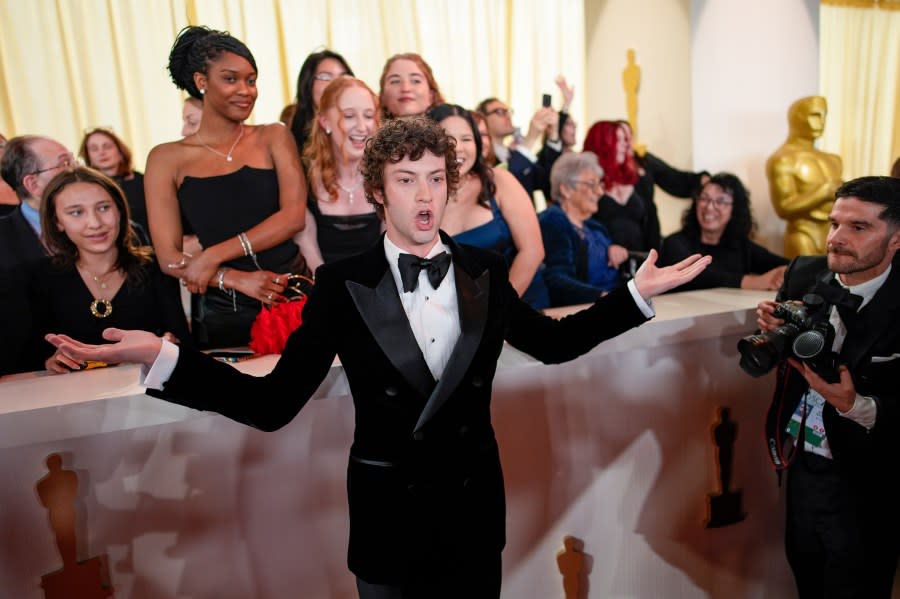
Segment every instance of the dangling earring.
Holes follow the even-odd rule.
[[[200,89],[199,92],[201,95],[205,95],[206,91],[205,89]]]

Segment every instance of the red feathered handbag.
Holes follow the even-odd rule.
[[[283,293],[288,301],[268,306],[262,308],[251,327],[249,347],[257,354],[280,354],[283,350],[288,338],[302,323],[301,313],[314,282],[310,277],[295,274],[288,277],[288,284]]]

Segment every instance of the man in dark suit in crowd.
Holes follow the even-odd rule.
[[[898,491],[898,465],[900,461],[900,428],[897,393],[900,388],[900,270],[894,262],[900,243],[900,180],[884,177],[864,177],[845,183],[836,190],[824,257],[797,257],[788,267],[777,301],[800,300],[806,293],[815,292],[833,305],[828,319],[835,329],[834,349],[839,355],[838,377],[792,358],[780,365],[775,396],[768,418],[769,452],[777,470],[788,470],[786,550],[801,599],[831,597],[889,599],[900,550],[900,495]],[[770,332],[784,322],[773,316],[774,302],[764,301],[758,306],[759,326]],[[796,448],[792,456],[784,456],[782,441],[789,437]]]
[[[483,115],[493,144],[493,149],[498,161],[507,164],[508,169],[522,185],[534,202],[534,191],[539,190],[543,193],[546,201],[550,203],[550,172],[553,164],[562,153],[562,143],[559,136],[559,114],[551,107],[540,107],[532,116],[527,133],[521,138],[515,137],[516,129],[512,123],[512,111],[501,101],[496,98],[488,98],[479,103],[476,111]],[[547,140],[536,156],[531,149],[546,132]],[[509,147],[503,142],[511,135],[515,136]]]
[[[54,334],[47,339],[76,360],[103,359],[113,362],[132,361],[152,365],[145,378],[148,393],[195,408],[213,411],[262,430],[275,430],[290,422],[313,394],[339,355],[356,409],[356,426],[348,466],[350,533],[348,562],[362,598],[499,597],[502,552],[505,542],[505,503],[503,478],[489,410],[492,382],[504,340],[548,364],[571,360],[602,341],[643,323],[653,314],[649,298],[695,277],[710,261],[696,255],[674,267],[659,269],[650,258],[629,286],[614,291],[588,309],[558,321],[536,312],[520,300],[510,284],[504,258],[491,252],[457,244],[438,230],[446,203],[459,178],[453,142],[438,125],[423,117],[391,119],[368,144],[362,166],[366,195],[386,224],[386,236],[368,252],[320,267],[299,328],[293,333],[277,365],[267,377],[249,377],[200,353],[178,348],[146,332],[108,330],[104,335],[116,344],[91,347]]]
[[[15,192],[20,200],[20,205],[8,215],[0,219],[0,270],[9,269],[38,259],[46,255],[40,239],[40,217],[41,197],[44,189],[51,179],[62,169],[74,165],[74,158],[71,152],[58,142],[49,138],[36,136],[20,136],[9,140],[4,149],[0,170],[3,179]]]
[[[7,141],[0,162],[0,176],[15,192],[21,202],[11,212],[0,218],[0,307],[6,315],[0,346],[0,375],[19,371],[18,361],[21,357],[21,349],[28,338],[31,319],[28,302],[24,292],[29,264],[44,257],[46,253],[40,238],[40,209],[43,190],[52,178],[62,169],[75,163],[71,152],[58,142],[49,138],[34,136],[19,136]]]

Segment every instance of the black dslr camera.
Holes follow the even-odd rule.
[[[740,367],[751,376],[758,377],[770,372],[776,365],[789,357],[795,357],[805,362],[823,379],[832,383],[839,381],[838,366],[838,356],[832,349],[835,331],[829,320],[831,307],[821,295],[811,293],[803,296],[803,304],[778,302],[774,311],[774,317],[784,320],[784,324],[770,332],[750,335],[740,339],[737,346],[741,356]]]

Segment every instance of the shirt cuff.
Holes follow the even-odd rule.
[[[528,148],[523,144],[521,144],[516,147],[515,151],[519,152],[523,156],[532,163],[537,163],[537,156],[532,152],[530,148]]]
[[[645,301],[638,291],[634,279],[627,281],[627,286],[637,306],[646,318],[653,318],[655,315],[655,311],[652,306],[652,300],[649,302]]]
[[[176,366],[180,353],[179,347],[163,338],[160,350],[153,364],[148,368],[144,364],[141,369],[141,375],[139,383],[149,388],[161,390],[172,374]]]
[[[841,416],[849,419],[869,430],[874,426],[877,415],[877,404],[873,398],[864,396],[857,394],[851,408],[846,412],[837,411]]]

